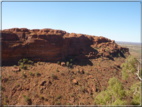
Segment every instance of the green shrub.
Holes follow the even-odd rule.
[[[58,64],[60,64],[60,61],[57,61]]]
[[[28,62],[28,59],[26,58],[24,58],[23,61],[24,64]]]
[[[35,73],[36,76],[39,76],[39,72],[37,70]]]
[[[86,72],[87,76],[89,73],[87,70]]]
[[[23,62],[22,64],[21,62],[20,67],[22,69],[26,69],[26,67]]]
[[[56,68],[56,72],[58,72],[58,68]]]
[[[140,82],[136,83],[135,83],[131,86],[130,90],[133,95],[133,98],[131,102],[132,105],[140,105]]]
[[[60,99],[61,97],[61,95],[59,95],[58,94],[57,99]]]
[[[56,101],[56,105],[60,105],[61,103],[59,100],[57,103]]]
[[[29,60],[28,62],[29,64],[33,64],[33,61]]]
[[[109,83],[109,87],[108,85],[107,90],[103,91],[100,93],[95,97],[95,101],[94,102],[99,105],[110,105],[117,104],[117,102],[121,100],[125,95],[125,91],[124,91],[121,83],[117,78],[113,77],[114,78],[110,78]]]
[[[119,58],[121,56],[119,52],[118,54]]]
[[[130,55],[130,57],[129,55],[125,61],[126,62],[121,64],[122,72],[121,70],[122,74],[122,79],[126,80],[128,76],[128,72],[132,72],[130,73],[135,74],[133,73],[137,71],[137,66],[138,62],[135,57]]]
[[[23,61],[21,58],[18,62],[18,65],[20,65]]]
[[[111,105],[127,105],[127,101],[122,100],[118,99]]]
[[[66,65],[69,66],[69,62],[66,62]]]
[[[29,75],[32,75],[32,72],[30,70]]]

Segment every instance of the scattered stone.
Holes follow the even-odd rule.
[[[72,105],[75,100],[74,97],[71,97],[69,101],[70,105],[71,103]]]
[[[120,65],[118,63],[114,62],[115,66],[120,67]]]
[[[44,86],[46,82],[44,79],[42,82],[41,80],[40,86]]]
[[[61,66],[65,66],[66,65],[65,62],[61,62]]]
[[[82,69],[78,70],[80,71],[80,73],[84,74],[84,70]]]
[[[73,83],[76,84],[78,83],[76,79],[73,79]]]
[[[16,72],[20,71],[20,68],[18,67],[12,67],[12,71]]]
[[[92,91],[89,87],[87,90],[90,95],[91,95]]]
[[[87,76],[92,79],[95,78],[91,75]]]

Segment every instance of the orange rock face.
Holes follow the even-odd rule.
[[[100,54],[99,51],[98,51],[90,46],[92,46],[97,47],[98,45],[102,46],[108,46],[111,48],[116,49],[115,53],[116,52],[120,50],[123,50],[123,52],[130,51],[126,48],[119,47],[113,42],[110,41],[112,40],[102,37],[90,36],[88,35],[71,33],[71,34],[61,30],[45,29],[34,29],[30,30],[25,28],[18,29],[20,28],[13,28],[11,29],[2,30],[1,32],[2,34],[0,39],[2,43],[2,64],[7,63],[5,64],[16,62],[20,59],[25,58],[27,58],[34,61],[59,61],[64,61],[67,56],[74,56],[79,59],[86,58],[94,58],[98,56],[99,58]],[[87,54],[88,56],[90,52],[94,54],[92,55],[94,56],[86,57]],[[105,52],[104,56],[108,56]]]

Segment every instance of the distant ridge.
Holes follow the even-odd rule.
[[[142,45],[142,43],[136,42],[128,42],[118,41],[114,41],[117,43],[127,44],[138,45]]]

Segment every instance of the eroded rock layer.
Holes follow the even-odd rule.
[[[26,58],[30,59],[34,61],[53,61],[64,60],[68,56],[73,56],[78,59],[81,58],[95,58],[103,56],[104,57],[108,57],[111,55],[115,55],[119,53],[122,55],[127,52],[129,55],[129,51],[128,48],[125,48],[118,45],[114,41],[101,36],[100,37],[96,36],[92,36],[83,34],[67,33],[66,31],[49,29],[35,29],[31,30],[24,28],[18,29],[20,28],[14,28],[10,29],[2,30],[1,40],[2,44],[2,63],[9,62],[17,61],[22,58]]]

